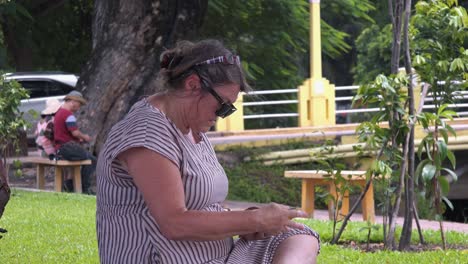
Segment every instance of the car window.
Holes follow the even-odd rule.
[[[49,84],[48,91],[48,96],[56,96],[65,95],[72,91],[73,89],[74,88],[65,84],[53,81],[52,80]]]
[[[18,81],[23,87],[29,91],[30,98],[46,97],[47,96],[48,82],[44,81],[32,81],[18,80]]]
[[[17,80],[24,88],[28,90],[31,98],[36,98],[52,96],[56,96],[65,95],[74,89],[72,87],[55,81],[41,80]]]

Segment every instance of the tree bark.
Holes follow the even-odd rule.
[[[392,0],[388,0],[389,2],[389,7],[390,15],[392,22],[393,39],[392,44],[391,70],[392,75],[398,73],[399,66],[401,46],[401,30],[402,20],[403,4],[403,0],[394,0],[395,6],[392,5]]]
[[[389,11],[392,22],[393,39],[392,44],[391,71],[392,74],[397,74],[399,67],[401,44],[402,14],[403,10],[403,6],[404,0],[394,0],[395,5],[392,4],[392,0],[389,0]],[[400,206],[401,196],[402,191],[404,184],[404,176],[406,173],[406,168],[405,164],[401,164],[400,173],[402,173],[395,192],[395,203],[392,205],[390,201],[388,216],[389,216],[388,232],[385,241],[385,247],[393,249],[395,244],[395,233],[397,214]],[[393,114],[396,120],[399,116],[395,111]],[[398,147],[395,141],[393,141],[392,147]],[[390,120],[389,123],[390,126]]]
[[[408,112],[410,117],[410,129],[408,141],[405,142],[408,148],[407,159],[404,159],[404,162],[408,162],[408,171],[405,183],[405,211],[403,227],[399,244],[399,250],[404,250],[409,248],[411,240],[414,203],[414,179],[415,167],[414,124],[415,120],[413,118],[415,111],[414,100],[413,81],[414,75],[412,71],[412,66],[410,53],[409,34],[409,23],[411,12],[411,0],[406,0],[405,5],[405,16],[403,34],[404,32],[405,70],[410,77],[410,81],[408,86],[409,108]]]
[[[127,0],[96,0],[94,8],[93,33],[93,51],[90,59],[81,74],[77,87],[90,102],[79,113],[80,127],[94,138],[94,150],[98,152],[103,144],[110,129],[129,109],[132,104],[142,95],[149,95],[154,91],[152,86],[159,68],[159,54],[166,48],[171,46],[177,41],[183,39],[193,39],[201,25],[207,6],[207,0],[194,1],[184,0],[173,1],[169,0],[150,1],[138,0],[133,1]]]
[[[9,63],[18,71],[29,71],[33,70],[32,52],[31,48],[27,46],[31,39],[30,35],[27,30],[20,30],[13,24],[11,24],[7,21],[6,23],[2,23],[3,33],[8,55]],[[25,34],[21,36],[18,35],[17,32],[24,32]]]

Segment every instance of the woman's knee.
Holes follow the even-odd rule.
[[[309,235],[294,235],[284,240],[279,246],[276,251],[273,263],[316,263],[316,259],[318,254],[319,248],[319,241],[316,237]]]

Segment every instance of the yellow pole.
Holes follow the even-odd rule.
[[[299,103],[298,107],[299,115],[298,125],[301,127],[327,125],[335,125],[335,96],[334,85],[330,84],[328,80],[322,78],[321,40],[320,17],[320,0],[310,0],[310,79],[306,80],[298,89],[298,99]]]
[[[234,105],[237,109],[238,110],[231,115],[223,119],[219,118],[216,123],[216,131],[243,131],[244,129],[244,122],[243,99],[244,93],[240,93],[238,98],[234,104]]]
[[[312,79],[322,79],[322,70],[321,49],[321,40],[320,17],[320,0],[310,0],[310,75]]]

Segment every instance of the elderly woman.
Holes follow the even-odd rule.
[[[97,179],[97,229],[100,263],[315,263],[319,248],[319,235],[307,227],[291,220],[296,217],[306,217],[304,212],[275,204],[243,211],[226,211],[220,204],[226,197],[228,190],[227,178],[205,133],[214,125],[218,117],[224,118],[237,110],[233,105],[241,91],[247,91],[249,87],[245,80],[240,64],[239,57],[234,55],[216,40],[205,40],[197,43],[181,42],[173,49],[165,51],[161,57],[161,66],[156,85],[157,93],[141,100],[135,104],[125,118],[113,127],[98,160]],[[233,240],[234,235],[239,235],[239,239]]]

